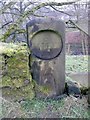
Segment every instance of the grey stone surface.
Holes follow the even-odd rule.
[[[37,26],[39,28],[32,33],[32,30],[30,26],[28,29],[28,40],[30,44],[31,42],[31,49],[34,54],[34,51],[36,55],[41,55],[41,57],[43,56],[47,58],[47,57],[49,58],[53,56],[58,53],[58,50],[62,48],[60,55],[53,59],[47,60],[38,59],[38,58],[33,55],[32,54],[33,59],[31,67],[32,71],[31,69],[33,75],[33,79],[35,79],[39,85],[46,87],[48,87],[50,91],[49,92],[49,96],[53,96],[62,94],[64,90],[65,82],[65,26],[63,22],[59,20],[51,19],[44,19],[35,23]],[[41,34],[41,38],[39,35],[40,32],[38,33],[38,37],[36,32],[45,30],[45,33]],[[45,43],[43,47],[41,44],[41,43]],[[31,26],[29,22],[27,25]],[[35,36],[33,37],[31,36],[35,35],[36,33],[36,38]],[[46,31],[47,31],[49,32],[46,35]],[[53,31],[57,32],[55,34],[52,31]],[[50,33],[48,30],[52,30]],[[50,48],[52,49],[50,52]],[[62,42],[61,43],[61,38],[62,40]],[[62,44],[63,42],[63,48],[62,45]],[[57,35],[59,34],[60,36]],[[46,53],[45,51],[46,49]]]
[[[86,72],[78,72],[76,73],[72,73],[68,75],[70,78],[77,82],[82,86],[87,87],[89,86],[89,75],[90,73]]]

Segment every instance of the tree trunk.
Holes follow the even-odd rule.
[[[70,44],[68,44],[68,55],[70,55]]]
[[[85,54],[85,49],[84,38],[82,38],[82,52],[84,56]],[[82,35],[84,34],[82,33],[81,33]]]
[[[86,55],[88,55],[88,46],[86,45],[88,45],[87,41],[87,37],[88,36],[84,35],[85,41],[85,47]]]
[[[90,0],[88,3],[88,35],[89,33],[88,40],[88,51],[90,55]],[[90,77],[90,73],[89,72],[88,79],[89,77],[88,82],[89,91],[88,96],[88,103],[90,106],[90,80],[89,82]],[[87,67],[89,68],[90,66]],[[90,65],[89,63],[88,66],[89,65]]]

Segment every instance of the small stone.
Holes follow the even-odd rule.
[[[74,94],[74,97],[78,98],[79,96],[80,98],[80,95]]]
[[[70,81],[67,81],[68,88],[69,90],[69,94],[74,94],[76,96],[80,96],[81,95],[81,91],[78,85],[78,84],[75,83],[75,82],[68,80]]]
[[[25,80],[24,82],[26,85],[30,83],[30,81],[29,80]]]

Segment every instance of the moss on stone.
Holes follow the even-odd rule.
[[[29,69],[28,62],[29,62],[28,57],[28,51],[27,47],[22,44],[7,44],[3,43],[4,46],[2,46],[2,51],[0,51],[3,59],[3,64],[1,65],[5,67],[2,68],[2,71],[4,71],[4,74],[2,74],[2,81],[0,81],[0,87],[2,87],[2,95],[5,97],[9,97],[14,98],[14,100],[24,99],[29,98],[27,99],[32,99],[34,96],[33,84],[30,72],[29,73]],[[8,87],[6,91],[6,88],[7,86],[11,88],[10,90]],[[0,61],[2,62],[1,59]]]
[[[2,84],[1,82],[0,87],[11,86],[13,85],[12,82],[11,78],[9,76],[6,76],[2,77]]]
[[[41,93],[42,94],[42,96],[46,97],[47,96],[50,94],[51,91],[52,91],[50,87],[46,86],[43,85],[43,86],[39,85],[35,82],[35,80],[33,80],[34,88],[35,89],[36,97],[38,95],[38,93]],[[45,95],[45,96],[44,95]]]
[[[28,63],[29,65],[29,60],[28,53],[31,51],[28,51],[27,47],[22,44],[4,44],[6,43],[2,44],[2,48],[0,52],[1,55],[2,53],[2,58],[4,58],[0,60],[3,64],[2,65],[3,67],[2,68],[4,72],[4,74],[2,76],[2,81],[0,81],[1,83],[0,82],[0,87],[2,87],[2,95],[7,98],[10,98],[15,100],[30,99],[34,98],[36,95],[36,93],[41,93],[45,95],[45,96],[49,96],[47,95],[52,91],[50,87],[46,86],[42,86],[37,84],[34,79],[33,81],[32,79],[31,72],[30,74]],[[30,60],[33,61],[33,59]],[[8,86],[9,88],[6,87]]]

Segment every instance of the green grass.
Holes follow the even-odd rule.
[[[46,99],[40,99],[36,98],[32,100],[26,100],[25,102],[21,103],[22,108],[27,112],[29,112],[32,118],[33,117],[39,117],[40,113],[47,111],[48,108],[51,109],[52,112],[55,112],[61,108],[62,108],[64,104],[64,100],[54,100],[50,99],[44,100]]]
[[[60,114],[59,112],[60,112],[63,107],[68,107],[66,106],[64,106],[65,101],[65,99],[61,100],[57,100],[47,99],[49,100],[42,99],[38,99],[34,98],[36,99],[28,100],[24,101],[20,103],[22,108],[25,112],[25,113],[29,114],[30,117],[35,117],[33,118],[41,116],[41,114],[46,112],[48,111],[52,111],[49,113],[53,112],[51,113],[56,113],[56,112]],[[66,56],[66,65],[65,63],[66,68],[66,72],[70,73],[75,72],[87,72],[88,70],[88,56],[82,56],[84,55],[77,56],[74,55],[70,56]],[[11,56],[15,53],[13,52],[17,53],[22,51],[27,52],[26,49],[28,47],[24,46],[22,48],[21,44],[19,47],[17,44],[15,46],[13,43],[9,43],[11,44],[4,45],[0,47],[0,54],[2,54],[3,53],[9,55],[7,56]],[[83,106],[75,106],[77,105],[73,106],[70,110],[69,118],[70,117],[74,118],[78,117],[77,118],[81,117],[81,116],[85,118],[86,117],[88,117],[87,111],[84,110]],[[64,110],[62,114],[63,114],[63,118],[64,118],[68,117],[66,115],[66,111]],[[70,80],[69,76],[68,79]]]
[[[66,72],[70,73],[75,72],[88,72],[88,62],[89,64],[88,60],[88,56],[78,55],[79,56],[73,55],[71,56],[66,56],[66,66],[65,64],[66,68]]]
[[[22,103],[21,105],[24,110],[29,113],[30,113],[31,117],[39,117],[39,114],[46,111],[46,110],[49,105],[52,109],[51,108],[52,112],[52,113],[56,113],[60,112],[63,107],[65,107],[64,105],[65,101],[63,100],[52,100],[50,99],[46,101],[44,100],[36,99],[32,99],[34,100],[29,101],[31,100],[28,100]],[[71,56],[66,56],[66,72],[70,73],[75,72],[87,72],[88,70],[88,56],[77,56],[73,55]],[[62,116],[62,118],[68,118],[66,117],[73,118],[88,118],[90,117],[88,113],[89,112],[85,110],[87,109],[82,108],[84,107],[80,105],[77,106],[76,104],[74,107],[73,105],[69,112],[69,117],[67,114],[66,116],[65,110]],[[69,78],[68,78],[69,80],[71,79]]]
[[[51,114],[52,117],[56,117],[54,116],[52,115],[55,114],[56,114],[57,117],[62,118],[90,118],[90,116],[89,112],[85,107],[84,109],[82,101],[81,104],[76,103],[78,102],[72,103],[70,102],[71,103],[66,103],[65,99],[66,101],[66,98],[59,100],[46,99],[48,100],[40,99],[27,100],[21,103],[21,106],[26,113],[29,114],[30,117],[33,118],[38,118],[47,117],[47,114]],[[69,107],[70,104],[70,109]],[[68,102],[70,101],[67,101]]]

